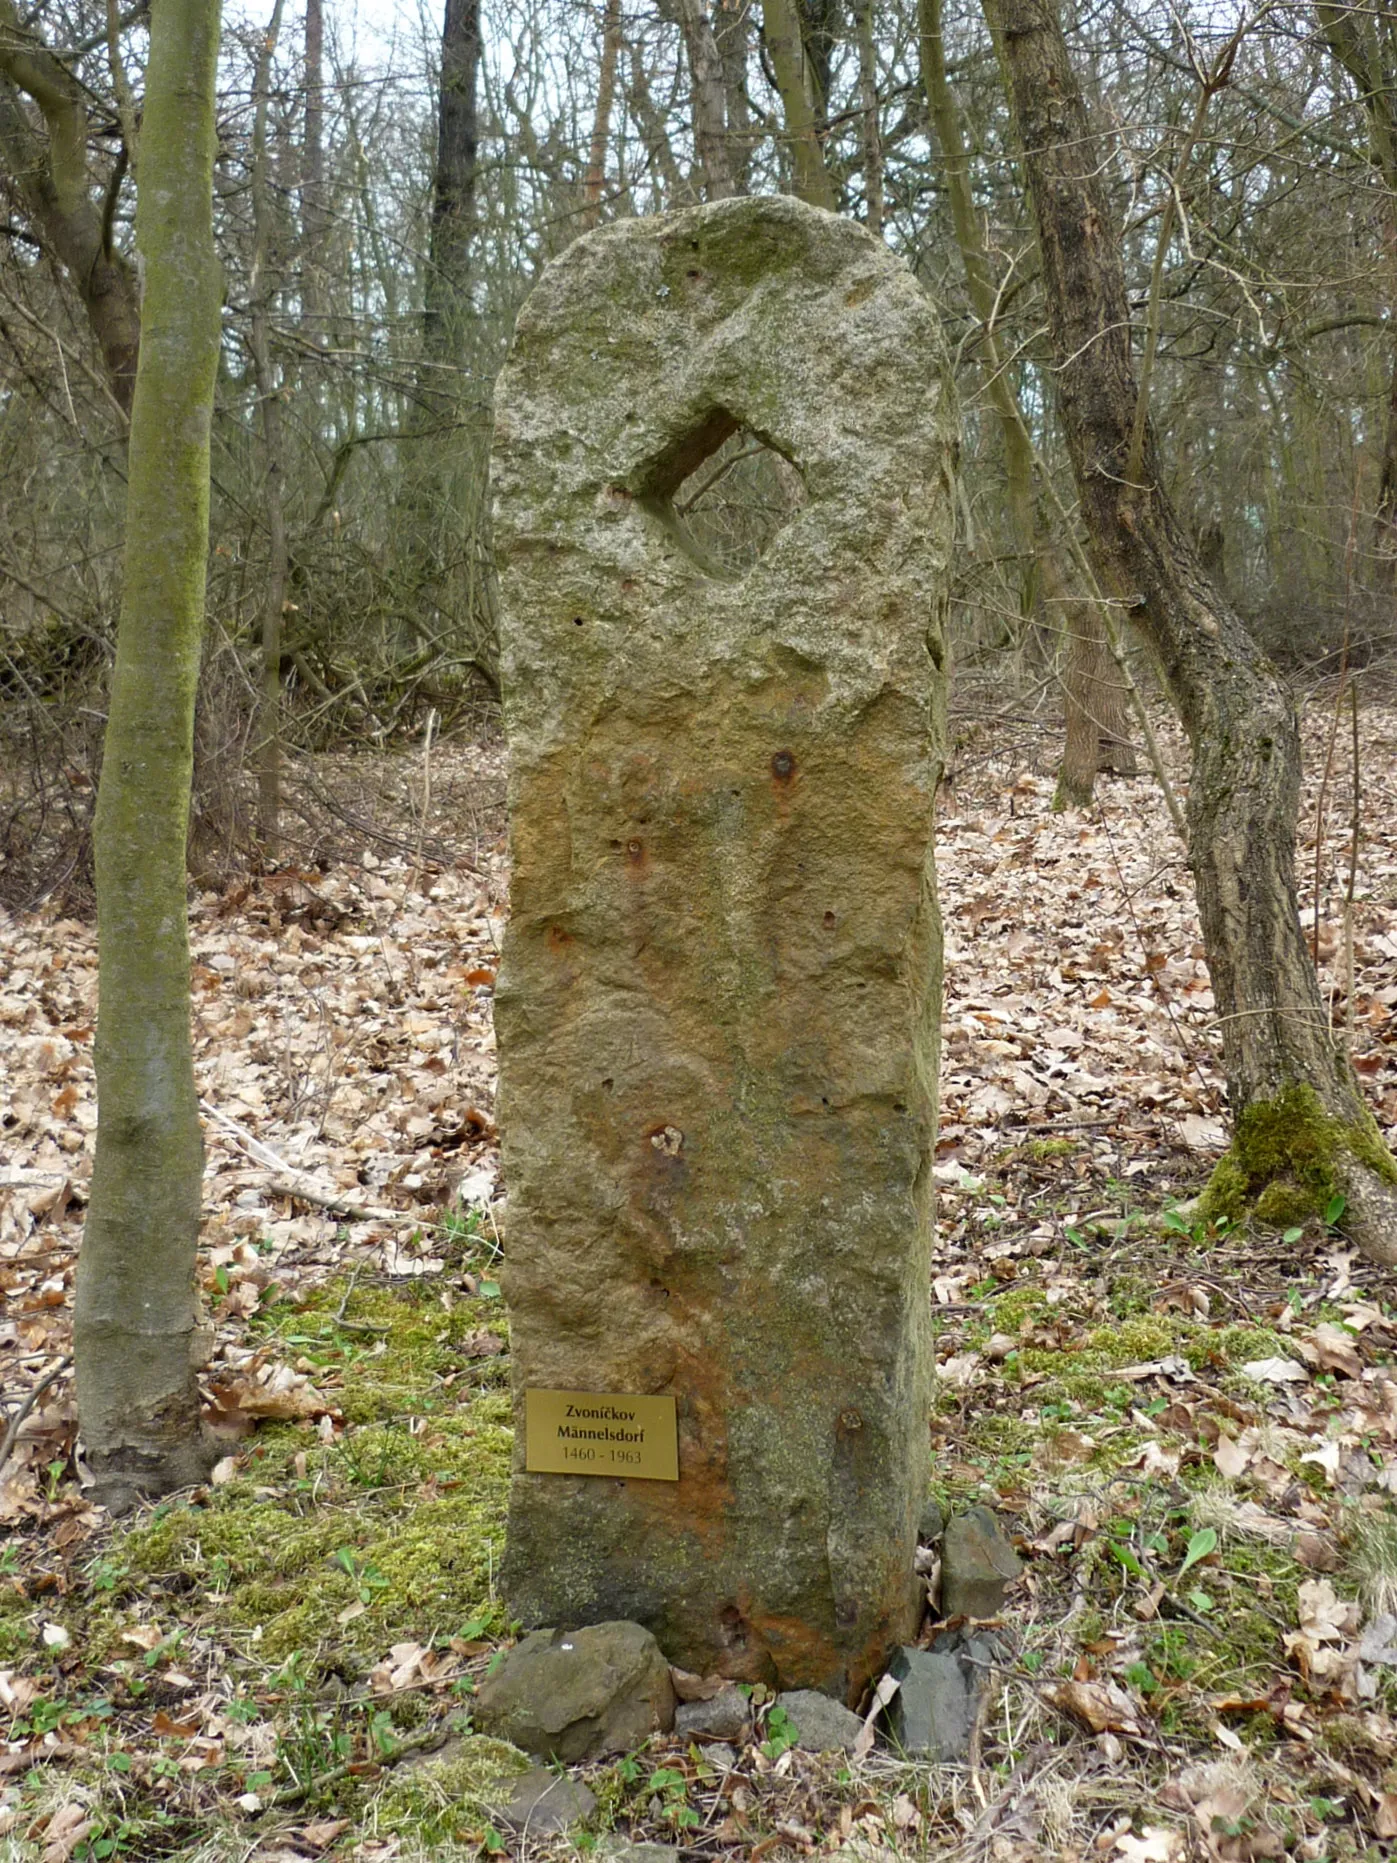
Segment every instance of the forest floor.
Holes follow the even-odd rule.
[[[49,912],[0,921],[0,1379],[15,1440],[0,1477],[0,1859],[403,1860],[520,1853],[488,1815],[488,1749],[467,1731],[471,1689],[512,1629],[495,1590],[509,1458],[508,1335],[496,1274],[506,1222],[497,1179],[491,990],[508,889],[498,743],[389,756],[319,758],[295,867],[197,897],[192,906],[196,1055],[209,1144],[202,1277],[212,1333],[203,1387],[225,1450],[207,1487],[115,1524],[84,1498],[69,1361],[71,1294],[96,1125],[90,1053],[96,986],[93,926]],[[1123,1863],[1374,1856],[1397,1834],[1397,1274],[1370,1269],[1344,1241],[1342,1210],[1302,1234],[1215,1234],[1188,1212],[1224,1139],[1209,991],[1184,861],[1152,779],[1106,780],[1091,813],[1052,813],[1054,731],[988,697],[963,699],[937,845],[948,959],[934,1312],[939,1366],[929,1487],[946,1505],[993,1504],[1026,1561],[1003,1617],[1008,1654],[971,1764],[955,1767],[823,1760],[760,1738],[723,1771],[673,1741],[582,1772],[599,1803],[591,1824],[528,1854],[586,1855],[612,1835],[682,1844],[690,1857],[1107,1858]],[[1390,1139],[1397,1121],[1397,705],[1364,703],[1360,847],[1346,936],[1351,772],[1337,754],[1316,863],[1315,818],[1331,718],[1322,695],[1310,708],[1301,869],[1333,1009]]]

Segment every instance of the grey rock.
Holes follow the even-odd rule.
[[[962,1760],[968,1754],[972,1730],[990,1679],[989,1665],[996,1655],[993,1639],[952,1634],[930,1650],[903,1647],[897,1651],[888,1669],[902,1684],[885,1713],[885,1726],[891,1745],[907,1757],[945,1762]]]
[[[737,1749],[729,1744],[721,1742],[716,1742],[699,1747],[700,1758],[710,1767],[716,1771],[730,1771],[738,1765],[740,1756]]]
[[[919,1545],[929,1545],[941,1537],[945,1524],[944,1511],[936,1500],[928,1498],[924,1505],[918,1524],[917,1535]]]
[[[797,1736],[797,1744],[803,1749],[816,1752],[851,1751],[863,1727],[862,1718],[828,1696],[813,1690],[798,1690],[779,1693],[776,1705],[785,1711]]]
[[[674,1730],[677,1736],[687,1740],[700,1736],[708,1736],[722,1740],[740,1740],[745,1736],[751,1720],[750,1700],[734,1685],[730,1685],[708,1700],[682,1703],[677,1709]]]
[[[942,1553],[941,1612],[944,1619],[959,1616],[993,1618],[1002,1611],[1007,1586],[1022,1570],[1021,1563],[990,1508],[978,1505],[963,1515],[954,1517],[946,1529]]]
[[[677,1863],[682,1853],[676,1848],[662,1844],[650,1842],[632,1843],[612,1838],[606,1841],[593,1853],[600,1863]]]
[[[521,1444],[528,1389],[675,1396],[680,1483],[631,1478],[630,1451],[609,1438],[578,1444],[577,1476],[514,1468],[502,1584],[512,1609],[528,1625],[639,1619],[685,1670],[843,1694],[913,1632],[922,1604],[910,1544],[924,1489],[929,1366],[924,1316],[908,1292],[928,1279],[940,940],[930,854],[944,727],[945,616],[954,545],[954,382],[934,306],[905,266],[865,228],[792,199],[763,195],[620,221],[581,236],[544,270],[522,310],[496,399],[493,463],[503,705],[510,760],[511,914],[495,996],[510,1244],[506,1283]],[[713,475],[752,492],[727,531],[690,500]],[[755,554],[717,560],[742,536]]]
[[[652,1635],[638,1624],[619,1620],[572,1631],[541,1630],[530,1635],[508,1653],[498,1670],[482,1683],[472,1706],[472,1722],[478,1731],[509,1741],[526,1752],[573,1763],[639,1747],[654,1731],[668,1731],[673,1724],[675,1704],[668,1663]]]
[[[598,1803],[594,1795],[583,1783],[557,1774],[544,1767],[536,1767],[517,1777],[509,1799],[492,1809],[493,1822],[521,1834],[536,1835],[559,1832],[591,1815]]]

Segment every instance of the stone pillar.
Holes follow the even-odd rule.
[[[503,1585],[525,1623],[563,1627],[637,1618],[684,1667],[851,1696],[917,1619],[913,1548],[928,1467],[926,1310],[941,967],[931,843],[939,765],[956,426],[949,369],[935,310],[907,270],[859,226],[782,197],[740,199],[611,226],[580,239],[544,273],[526,307],[499,387],[494,466],[514,878],[512,912],[496,996],[508,1217],[506,1276],[520,1422]],[[522,1392],[538,1387],[676,1397],[679,1482],[524,1473]],[[785,461],[786,519],[751,566],[723,565],[684,519],[691,474],[744,429]]]

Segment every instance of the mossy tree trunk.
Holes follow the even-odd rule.
[[[1322,1207],[1337,1192],[1347,1199],[1343,1225],[1372,1259],[1397,1262],[1397,1169],[1366,1109],[1348,1059],[1336,1043],[1299,926],[1294,849],[1300,770],[1298,721],[1289,692],[1219,589],[1210,582],[1164,490],[1153,433],[1146,428],[1138,473],[1129,472],[1138,405],[1122,259],[1100,176],[1100,155],[1052,0],[986,0],[1005,59],[1042,254],[1061,415],[1091,541],[1105,585],[1130,592],[1131,614],[1153,647],[1190,739],[1189,853],[1221,1031],[1235,1142],[1208,1192],[1212,1208],[1291,1218],[1301,1206]]]
[[[210,431],[220,336],[221,279],[211,232],[219,0],[153,0],[136,233],[144,271],[140,355],[132,410],[123,592],[95,828],[100,1000],[95,1056],[99,1110],[95,1171],[77,1284],[74,1342],[80,1427],[99,1497],[114,1507],[197,1480],[207,1466],[191,1350],[198,1316],[195,1277],[203,1156],[190,1036],[186,858],[195,694],[203,616],[208,528]]]

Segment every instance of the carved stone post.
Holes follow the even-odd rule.
[[[860,227],[787,198],[746,198],[612,226],[579,240],[546,271],[525,309],[499,391],[494,464],[514,867],[512,915],[496,997],[508,1213],[507,1276],[520,1426],[503,1587],[525,1622],[562,1626],[629,1617],[651,1626],[671,1659],[694,1669],[851,1695],[917,1619],[912,1553],[927,1471],[925,1338],[941,945],[932,866],[956,423],[937,313],[906,269]],[[544,1389],[673,1396],[678,1406],[678,1482],[525,1472],[524,1393]],[[704,512],[746,473],[756,504],[705,528]]]

